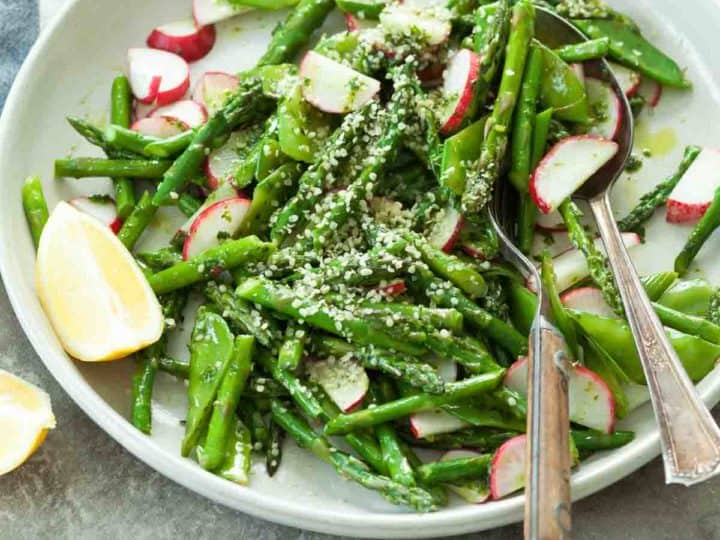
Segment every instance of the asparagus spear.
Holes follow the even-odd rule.
[[[131,118],[131,106],[132,96],[128,79],[123,75],[116,77],[113,81],[111,91],[111,105],[110,120],[112,124],[118,125],[124,127],[129,127]],[[135,203],[135,198],[133,182],[127,178],[114,178],[115,196],[115,200],[118,214],[121,219],[126,219],[131,213]]]
[[[490,391],[500,382],[504,373],[503,369],[492,372],[475,376],[456,382],[446,384],[444,393],[439,395],[418,394],[402,398],[352,413],[341,415],[329,422],[325,428],[325,433],[329,435],[342,434],[355,430],[404,417],[416,412],[433,409],[445,404],[452,403]]]
[[[708,310],[707,317],[709,321],[716,325],[720,326],[720,288],[715,290],[715,291],[710,300]]]
[[[266,468],[268,476],[272,477],[279,468],[282,458],[282,444],[285,433],[279,425],[270,418],[269,433],[268,443],[266,451]]]
[[[602,291],[604,299],[613,310],[620,315],[623,313],[623,306],[612,275],[607,265],[604,255],[600,252],[591,238],[580,222],[582,212],[572,200],[569,199],[560,204],[559,211],[567,227],[570,240],[574,247],[582,252],[587,260],[590,276]]]
[[[252,445],[250,429],[239,419],[235,416],[231,421],[233,425],[231,429],[231,434],[227,446],[227,451],[225,459],[217,474],[226,479],[242,485],[247,485],[249,481]]]
[[[390,423],[384,423],[376,426],[375,429],[382,453],[383,461],[386,463],[390,478],[399,483],[408,486],[414,486],[415,482],[414,471],[404,453],[394,428]],[[394,398],[394,392],[390,384],[387,380],[381,379],[378,383],[371,387],[373,402],[378,403],[390,401]]]
[[[408,505],[422,512],[432,511],[436,509],[432,496],[421,488],[404,486],[385,477],[374,474],[359,460],[331,446],[325,438],[316,434],[305,421],[290,411],[280,402],[272,399],[271,406],[273,418],[290,435],[295,439],[299,446],[310,449],[316,456],[332,465],[339,474],[360,484],[367,488],[376,491],[393,504],[403,504]]]
[[[146,228],[152,220],[157,208],[152,202],[152,197],[147,190],[145,191],[131,213],[125,221],[117,235],[121,242],[130,250],[132,249]]]
[[[716,191],[712,202],[701,218],[696,224],[682,249],[675,259],[674,269],[679,275],[683,276],[687,271],[690,265],[704,244],[710,236],[720,225],[720,188]]]
[[[631,442],[634,438],[634,433],[630,431],[622,431],[618,430],[611,434],[602,433],[589,430],[585,431],[571,430],[571,436],[577,448],[583,450],[604,450],[617,448]]]
[[[289,322],[286,330],[286,334],[278,353],[278,363],[281,368],[292,371],[296,370],[299,366],[304,353],[305,343],[305,330],[301,329],[298,325],[291,321]]]
[[[418,479],[430,484],[439,483],[450,483],[461,480],[468,480],[486,477],[488,474],[490,465],[492,458],[492,454],[486,454],[478,456],[445,460],[428,463],[419,467],[417,471]]]
[[[263,242],[254,236],[248,236],[243,238],[226,242],[203,252],[193,258],[174,265],[150,276],[148,280],[156,294],[163,294],[216,276],[224,270],[231,269],[237,266],[264,259],[271,253],[274,248],[273,244]]]
[[[567,313],[563,304],[560,299],[559,292],[557,288],[557,280],[552,261],[552,258],[548,250],[544,250],[542,257],[541,268],[541,278],[551,306],[554,323],[563,336],[573,358],[580,359],[577,331],[574,323]]]
[[[474,95],[478,104],[484,104],[499,67],[508,39],[511,15],[510,0],[501,0],[494,6],[480,6],[475,12],[473,31],[473,48],[482,58],[479,75],[474,88]]]
[[[35,247],[38,247],[41,235],[44,227],[49,217],[47,203],[45,199],[41,182],[39,176],[32,176],[27,178],[24,182],[22,190],[22,197],[23,207]]]
[[[479,160],[467,181],[462,198],[463,214],[471,218],[476,216],[487,203],[491,195],[493,183],[498,179],[508,140],[508,132],[518,96],[526,59],[534,31],[534,8],[528,0],[520,0],[513,8],[510,33],[500,85],[492,114],[486,126],[487,135],[483,141]]]
[[[107,139],[104,131],[87,121],[81,118],[69,115],[66,119],[75,130],[79,134],[92,144],[102,149],[108,157],[118,159],[142,159],[143,156],[136,152],[123,149],[118,149],[111,144]],[[163,157],[161,156],[151,156],[154,157]]]
[[[304,384],[294,375],[290,372],[280,367],[276,359],[262,350],[258,356],[258,361],[266,371],[270,373],[277,382],[287,389],[290,395],[298,406],[302,409],[305,414],[311,418],[319,418],[323,413],[323,408],[308,387]]]
[[[683,158],[675,172],[667,178],[661,182],[649,192],[642,196],[637,205],[623,219],[619,221],[618,226],[621,231],[637,231],[640,226],[652,215],[656,208],[666,203],[669,195],[700,152],[700,148],[696,146],[686,146]]]
[[[122,159],[91,158],[65,158],[55,160],[55,174],[56,178],[65,177],[83,178],[88,177],[103,177],[120,178],[130,176],[136,178],[155,179],[160,178],[171,165],[171,161],[161,160]]]

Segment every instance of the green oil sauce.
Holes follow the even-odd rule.
[[[645,153],[645,151],[654,157],[658,157],[666,155],[672,151],[676,146],[678,142],[677,135],[673,127],[668,127],[655,131],[650,131],[647,122],[637,122],[635,132],[635,148]]]

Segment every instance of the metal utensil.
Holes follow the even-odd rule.
[[[530,334],[528,381],[528,447],[526,455],[526,475],[525,538],[543,540],[569,538],[571,525],[570,470],[568,391],[567,385],[569,364],[563,337],[550,321],[550,306],[536,267],[513,244],[516,205],[513,201],[514,194],[507,182],[497,182],[494,189],[493,202],[490,213],[491,221],[499,237],[501,252],[504,258],[526,277],[535,280],[539,302]]]
[[[666,482],[690,485],[703,481],[720,472],[720,430],[691,383],[664,331],[663,327],[653,309],[622,240],[610,206],[609,192],[622,171],[633,144],[633,118],[626,98],[604,59],[585,63],[585,73],[610,84],[620,100],[622,112],[622,124],[616,139],[620,147],[616,156],[591,178],[574,195],[588,202],[595,219],[621,296],[647,381],[653,407],[659,427]],[[564,43],[583,41],[585,37],[563,19],[550,12],[538,9],[537,29]]]

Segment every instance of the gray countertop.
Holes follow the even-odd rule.
[[[13,313],[3,287],[0,287],[0,366],[46,389],[51,396],[58,425],[38,452],[20,469],[0,478],[0,540],[12,540],[58,538],[78,540],[102,538],[130,538],[134,540],[174,538],[229,538],[261,540],[323,540],[331,537],[272,524],[217,505],[168,480],[136,459],[101,430],[77,407],[52,378],[28,342]],[[626,479],[575,505],[573,515],[576,539],[701,540],[720,539],[720,514],[717,497],[720,492],[720,478],[693,488],[663,485],[662,463],[657,459]],[[521,537],[521,527],[516,525],[460,538],[496,540]],[[40,0],[40,21],[44,23],[64,0]],[[0,0],[0,13],[24,3],[20,0]]]

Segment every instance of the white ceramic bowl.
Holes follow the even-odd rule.
[[[178,420],[184,417],[184,386],[169,377],[159,375],[155,392],[153,437],[145,437],[128,423],[131,362],[97,365],[78,364],[65,356],[37,300],[33,284],[33,249],[20,204],[21,181],[28,174],[41,174],[50,205],[76,194],[109,190],[108,180],[54,181],[52,171],[53,160],[71,151],[76,155],[98,153],[79,139],[63,119],[68,114],[85,115],[97,121],[107,121],[108,90],[112,76],[123,69],[126,48],[141,45],[152,26],[188,16],[190,0],[143,1],[77,0],[69,4],[34,46],[12,89],[0,123],[0,186],[5,194],[0,201],[0,270],[16,313],[33,346],[57,380],[92,419],[132,453],[163,474],[201,494],[236,509],[280,523],[335,534],[390,538],[415,538],[459,534],[498,526],[521,519],[522,496],[477,506],[456,503],[436,513],[418,516],[387,505],[375,494],[340,479],[329,467],[288,443],[282,467],[274,479],[268,479],[258,463],[250,487],[240,487],[201,470],[195,463],[178,455],[182,430]],[[657,110],[644,114],[637,130],[637,147],[649,147],[655,154],[639,172],[620,182],[613,199],[619,215],[628,210],[642,193],[674,168],[686,143],[714,145],[720,138],[720,92],[716,78],[720,65],[716,50],[717,29],[720,25],[720,11],[712,0],[693,0],[692,6],[671,0],[625,0],[611,3],[633,15],[650,38],[686,66],[694,87],[691,92],[666,91]],[[658,434],[647,404],[620,424],[636,431],[637,437],[631,444],[612,452],[598,454],[579,467],[573,477],[573,497],[582,498],[622,478],[658,454]],[[220,25],[216,50],[192,67],[194,75],[207,69],[234,71],[251,66],[262,51],[272,27],[282,14],[251,14]],[[635,259],[642,273],[669,268],[690,228],[668,225],[658,215],[648,230],[648,244],[636,250]],[[720,267],[712,258],[720,244],[717,234],[697,259],[708,277],[717,283]],[[703,398],[712,405],[720,399],[720,373],[716,369],[699,385]],[[154,238],[170,235],[177,218],[165,211]],[[175,344],[177,354],[183,354],[181,343]]]

